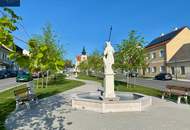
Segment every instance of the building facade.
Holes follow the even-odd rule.
[[[9,52],[12,51],[11,49],[3,45],[1,45],[0,48],[0,70],[14,70],[14,71],[19,69],[19,67],[14,61],[9,59]],[[17,52],[22,54],[22,48],[21,48],[18,46],[16,46],[16,50]]]
[[[155,39],[146,46],[147,55],[147,59],[148,65],[147,69],[143,71],[143,75],[146,77],[153,77],[158,74],[164,72],[171,73],[174,78],[181,78],[190,79],[190,29],[187,27],[183,27],[179,29],[176,29],[173,31],[167,34],[163,34],[159,37]]]

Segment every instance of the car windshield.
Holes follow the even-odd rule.
[[[24,71],[20,71],[19,70],[18,75],[27,75],[29,73]]]

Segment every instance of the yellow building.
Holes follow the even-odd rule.
[[[190,29],[187,27],[183,27],[179,29],[177,29],[177,28],[173,31],[164,35],[164,34],[150,42],[146,48],[148,55],[147,57],[148,65],[147,69],[143,71],[143,75],[146,77],[154,77],[156,74],[164,72],[171,73],[173,76],[173,78],[181,78],[190,79]]]

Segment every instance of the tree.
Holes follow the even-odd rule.
[[[17,20],[21,20],[21,17],[17,16],[14,12],[14,11],[8,8],[4,8],[3,10],[0,10],[1,14],[0,21],[0,45],[5,45],[5,46],[10,48],[13,49],[14,45],[14,39],[12,33],[13,32],[18,29],[16,25],[15,24],[19,21]]]
[[[145,42],[143,37],[139,36],[135,31],[131,31],[128,36],[128,38],[122,41],[121,44],[118,45],[118,49],[115,55],[115,68],[118,68],[122,70],[122,71],[126,71],[130,72],[135,71],[139,69],[145,68],[146,66],[146,55],[145,50],[143,46]]]
[[[103,71],[103,61],[101,53],[98,53],[100,52],[96,50],[89,56],[88,61],[90,67],[89,68],[94,71],[95,71],[95,75],[96,74],[100,71]]]
[[[139,69],[145,66],[146,65],[146,61],[145,59],[146,55],[145,50],[143,46],[145,42],[144,43],[144,38],[138,35],[137,35],[135,31],[131,31],[128,36],[128,38],[122,41],[121,44],[118,45],[118,50],[115,55],[116,63],[116,68],[123,68],[121,69],[130,71]]]
[[[42,86],[43,88],[44,80],[44,72],[47,72],[46,83],[46,88],[47,86],[48,80],[48,76],[49,72],[56,74],[56,72],[63,68],[64,64],[63,56],[63,52],[62,48],[59,47],[52,30],[50,24],[47,24],[43,29],[43,35],[33,37],[33,38],[28,41],[29,45],[30,57],[29,55],[30,63],[29,68],[31,72],[37,71],[42,73]]]
[[[14,42],[14,38],[12,34],[12,33],[18,29],[16,25],[16,24],[20,19],[21,21],[21,17],[17,16],[14,12],[14,11],[8,8],[4,8],[0,10],[0,46],[5,46],[11,49],[12,51],[9,52],[9,58],[13,60],[15,60],[17,56],[19,62],[23,61],[22,60],[21,55],[22,54],[16,53],[16,48]],[[27,59],[27,57],[24,57],[24,59]],[[26,65],[25,63],[24,65]]]
[[[86,72],[87,76],[89,72],[89,71],[93,71],[97,74],[98,71],[102,71],[103,69],[103,60],[101,54],[96,50],[91,54],[89,55],[87,60],[80,63],[79,66],[78,66],[81,72]]]
[[[64,66],[63,54],[64,54],[63,46],[59,45],[57,38],[57,37],[53,32],[52,28],[50,24],[47,24],[43,29],[43,36],[44,42],[48,47],[48,48],[46,52],[46,59],[47,57],[46,61],[43,61],[46,63],[46,67],[45,69],[47,70],[47,74],[50,72],[48,71],[50,71],[55,74],[56,77],[56,72],[65,69],[63,68]],[[47,75],[46,81],[46,86],[48,81],[48,77]]]
[[[80,71],[81,72],[86,73],[88,76],[89,68],[90,68],[88,62],[88,60],[81,62],[78,66],[78,67]]]
[[[63,62],[65,62],[64,69],[71,68],[75,66],[73,65],[71,60],[67,59]]]

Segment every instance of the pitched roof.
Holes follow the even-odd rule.
[[[86,51],[84,46],[83,48],[82,53],[82,55],[86,55]]]
[[[186,43],[188,44],[184,44],[175,54],[170,60],[169,63],[179,62],[186,61],[190,61],[190,50],[189,52],[190,48],[190,43]]]
[[[171,32],[164,35],[156,38],[149,43],[146,47],[146,48],[156,45],[156,46],[163,45],[164,42],[166,44],[167,43],[172,39],[180,32],[185,28],[187,28],[185,27],[187,26],[183,27]]]

